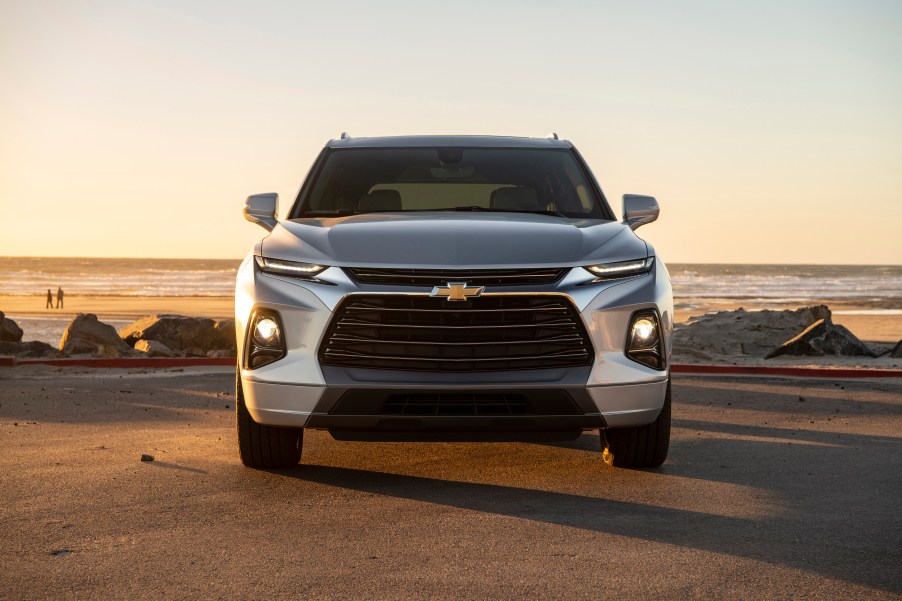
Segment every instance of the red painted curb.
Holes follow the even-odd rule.
[[[791,367],[751,366],[676,364],[671,366],[671,371],[675,373],[741,375],[767,375],[824,378],[902,378],[902,369],[846,368],[831,368]]]
[[[672,373],[701,374],[786,376],[817,378],[902,378],[902,369],[844,368],[822,368],[800,367],[712,365],[692,364],[675,364],[671,366]],[[0,367],[13,367],[17,365],[46,365],[62,367],[117,368],[162,368],[204,366],[236,366],[237,358],[123,358],[43,359],[18,359],[14,357],[0,357]]]

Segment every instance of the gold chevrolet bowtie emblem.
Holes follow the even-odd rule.
[[[465,301],[471,297],[476,297],[480,295],[485,287],[468,287],[466,282],[450,282],[445,286],[437,286],[433,288],[430,296],[435,297],[443,297],[450,301]]]

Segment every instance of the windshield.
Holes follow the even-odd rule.
[[[575,154],[569,149],[496,148],[373,148],[329,150],[303,202],[297,203],[290,218],[296,218],[378,212],[436,211],[485,211],[539,213],[571,218],[610,219],[609,211],[593,185],[588,180]]]

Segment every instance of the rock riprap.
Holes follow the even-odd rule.
[[[843,326],[832,323],[831,319],[827,317],[816,322],[799,334],[770,352],[767,358],[783,355],[806,356],[823,356],[827,355],[844,356],[875,356],[874,352]]]
[[[207,318],[176,315],[153,315],[138,320],[124,327],[119,331],[119,335],[128,345],[135,346],[139,340],[157,341],[176,352],[183,354],[189,350],[195,353],[195,349],[202,349],[199,355],[205,355],[208,350],[227,350],[234,353],[236,348],[234,321],[230,320],[217,321]]]
[[[141,339],[136,342],[134,348],[136,350],[144,353],[150,357],[173,357],[177,354],[163,343],[156,340],[145,340]]]
[[[0,341],[0,355],[15,356],[22,358],[58,358],[61,354],[58,349],[47,343],[38,341]]]
[[[830,317],[830,310],[825,304],[793,310],[776,310],[746,311],[742,309],[723,311],[708,315],[692,318],[688,323],[675,325],[673,351],[676,356],[707,358],[715,356],[734,357],[753,357],[764,358],[777,347],[798,334],[814,323]]]
[[[89,354],[102,357],[118,357],[135,355],[135,351],[121,339],[113,326],[99,321],[95,314],[78,314],[67,327],[60,342],[59,349],[64,355]]]
[[[15,342],[21,341],[23,336],[23,330],[12,320],[6,317],[4,313],[0,310],[0,341]]]

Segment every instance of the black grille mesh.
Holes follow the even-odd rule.
[[[489,371],[580,366],[592,363],[591,344],[577,312],[569,300],[558,295],[491,295],[455,302],[425,296],[405,295],[351,295],[338,306],[318,354],[322,365],[426,371]]]
[[[385,269],[353,268],[344,268],[350,277],[360,283],[389,285],[420,286],[430,287],[454,282],[465,281],[470,286],[518,286],[548,284],[561,280],[567,269],[565,268],[471,270]]]

